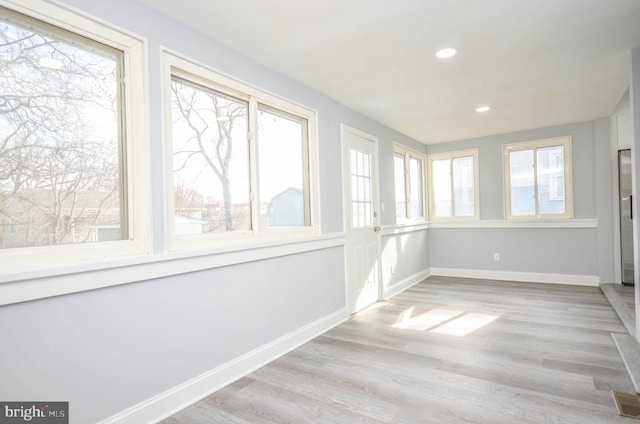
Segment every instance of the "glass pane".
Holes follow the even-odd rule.
[[[359,180],[357,176],[353,175],[352,174],[351,180],[352,200],[356,201],[360,201],[361,199],[360,192],[359,188],[360,188],[359,184]]]
[[[260,218],[262,223],[268,227],[279,227],[286,226],[290,227],[310,225],[307,210],[308,187],[306,186],[304,176],[307,168],[305,163],[306,121],[286,114],[260,109],[258,113],[258,152],[260,203]]]
[[[410,192],[411,212],[411,217],[419,217],[424,216],[423,205],[423,195],[422,160],[411,158],[409,160],[409,174],[411,193]]]
[[[354,150],[351,150],[350,155],[351,161],[350,159],[351,165],[351,171],[352,175],[358,175],[357,168],[357,154],[358,152]]]
[[[534,161],[533,150],[521,150],[509,152],[511,196],[511,213],[514,215],[534,215],[536,212],[535,205],[534,186],[535,182],[534,175]]]
[[[247,131],[247,103],[192,83],[174,77],[172,81],[173,155],[175,218],[175,231],[177,235],[186,234],[247,230],[251,228],[251,215],[249,199],[249,161]]]
[[[353,228],[357,228],[362,226],[361,214],[362,216],[361,208],[361,204],[358,202],[354,202],[353,205],[353,213],[354,217],[353,222]]]
[[[363,225],[368,227],[372,225],[372,207],[371,202],[369,202],[364,204],[364,217],[363,215],[364,220]]]
[[[405,160],[403,155],[394,154],[394,172],[395,194],[395,198],[396,218],[407,218],[406,203],[405,166]]]
[[[362,168],[362,174],[366,176],[370,176],[370,160],[369,155],[362,154],[363,167]]]
[[[372,203],[372,197],[371,199],[372,193],[371,184],[371,180],[370,178],[366,178],[362,178],[363,182],[363,186],[364,200],[370,204]]]
[[[126,223],[121,220],[127,216],[123,190],[126,185],[120,172],[121,144],[119,123],[122,115],[119,87],[123,53],[59,29],[29,21],[22,22],[17,16],[9,22],[0,21],[0,78],[2,110],[0,114],[0,249],[127,239]]]
[[[453,159],[453,161],[455,210],[455,216],[475,216],[474,168],[473,157],[462,157]]]
[[[369,154],[352,149],[351,152],[351,182],[352,204],[352,228],[358,228],[371,226],[373,221],[372,212],[372,203],[371,168],[370,163],[371,159]]]
[[[434,200],[434,211],[436,216],[452,216],[452,210],[451,185],[450,164],[450,160],[436,160],[432,162],[433,174]]]
[[[542,148],[537,149],[538,204],[540,214],[563,214],[565,210],[564,177],[564,151],[563,146],[554,146],[550,147]]]

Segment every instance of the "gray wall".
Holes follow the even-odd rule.
[[[0,352],[0,400],[69,400],[71,423],[94,423],[165,391],[343,307],[345,303],[343,249],[338,247],[308,253],[171,277],[0,307],[0,337],[2,341]]]
[[[429,230],[420,230],[406,233],[395,234],[382,237],[381,248],[381,256],[382,282],[385,289],[389,289],[390,287],[426,270],[430,265],[430,261],[427,254],[429,246]]]
[[[337,247],[272,259],[0,307],[0,400],[70,400],[72,423],[91,423],[107,418],[254,349],[345,307],[344,248]],[[164,252],[165,204],[162,134],[161,47],[165,47],[246,82],[317,110],[319,118],[319,155],[321,226],[324,234],[343,231],[341,173],[340,124],[344,123],[379,137],[381,198],[388,206],[382,215],[382,225],[394,224],[393,172],[392,143],[397,142],[422,150],[422,145],[349,109],[307,87],[269,70],[165,16],[131,0],[66,0],[70,6],[145,38],[148,42],[149,124],[151,139],[152,187],[154,251]],[[398,269],[398,275],[408,275],[421,266],[419,262],[408,264],[409,270]],[[412,243],[412,249],[427,251],[424,240]]]
[[[615,259],[614,243],[615,233],[620,228],[614,225],[614,213],[618,199],[617,192],[613,189],[618,185],[613,182],[617,180],[617,152],[612,152],[611,141],[611,119],[605,118],[594,121],[595,145],[596,200],[598,224],[597,235],[597,246],[599,274],[602,283],[620,283],[616,281],[614,267],[618,264]]]
[[[598,276],[597,234],[595,229],[547,229],[543,228],[521,229],[429,229],[429,258],[432,267],[479,270],[579,275]],[[493,262],[493,253],[500,253],[501,262]]]
[[[599,120],[537,129],[507,134],[428,146],[428,154],[473,148],[478,148],[479,172],[480,220],[505,220],[503,185],[502,144],[570,135],[572,139],[573,191],[574,218],[602,220],[600,228],[519,229],[515,228],[439,229],[429,229],[429,260],[432,267],[511,271],[539,273],[559,273],[575,275],[599,275],[604,281],[612,278],[612,254],[606,251],[612,244],[611,206],[613,201],[607,189],[611,187],[611,166],[609,136],[609,118]],[[493,253],[501,253],[501,262],[493,262]],[[596,152],[606,156],[596,158]]]

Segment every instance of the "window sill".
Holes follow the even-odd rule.
[[[185,252],[174,252],[152,255],[144,255],[88,261],[60,266],[45,266],[34,269],[4,272],[0,273],[0,306],[10,304],[141,281],[267,259],[335,247],[344,245],[344,233],[334,233],[325,235],[240,246],[234,249],[221,251],[204,250]]]
[[[176,238],[170,243],[169,252],[178,255],[198,255],[198,252],[205,252],[205,254],[214,254],[225,253],[291,244],[317,239],[319,236],[317,227],[306,227],[304,228],[274,229],[266,230],[257,234],[250,231],[243,231],[212,234],[200,234],[184,235]]]
[[[386,236],[407,233],[425,230],[429,228],[429,224],[425,221],[421,222],[411,223],[399,223],[394,225],[382,227],[381,236]]]
[[[453,229],[498,228],[512,229],[527,228],[598,228],[598,221],[595,217],[589,219],[573,219],[519,220],[488,220],[436,222],[432,221],[428,223],[428,228],[435,229]]]

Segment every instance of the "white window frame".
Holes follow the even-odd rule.
[[[396,217],[396,223],[401,224],[410,224],[424,222],[427,220],[427,196],[426,181],[427,159],[425,154],[396,143],[393,143],[393,156],[398,155],[404,156],[404,169],[405,191],[405,217]],[[411,184],[409,172],[410,158],[420,160],[422,164],[421,170],[422,198],[422,208],[423,214],[420,216],[409,216],[413,202],[411,198]],[[394,179],[395,177],[395,162],[394,164]],[[395,188],[395,179],[394,186]]]
[[[429,188],[429,196],[428,200],[429,208],[429,221],[471,221],[479,219],[479,180],[478,157],[478,149],[463,150],[434,154],[427,155],[428,168],[429,172],[428,178]],[[451,167],[455,158],[472,157],[473,161],[474,185],[474,214],[471,216],[457,216],[452,214],[455,213],[455,197],[454,192],[455,188],[452,179],[451,183],[452,216],[435,216],[434,186],[433,167],[433,161],[445,160],[449,160]],[[453,179],[452,167],[450,175]]]
[[[0,271],[4,275],[2,279],[15,280],[15,276],[29,274],[39,269],[85,267],[87,263],[123,257],[145,255],[149,253],[151,228],[150,187],[150,168],[148,154],[148,130],[146,78],[146,46],[144,41],[105,24],[47,1],[39,0],[24,0],[14,1],[0,0],[0,5],[6,8],[119,50],[123,52],[123,71],[124,93],[122,106],[124,113],[123,135],[125,139],[123,156],[126,184],[123,188],[126,192],[128,239],[115,241],[15,248],[0,249]]]
[[[167,224],[165,228],[168,239],[169,251],[185,251],[202,250],[223,252],[232,249],[276,241],[286,241],[316,236],[320,233],[319,220],[317,124],[317,115],[316,111],[232,78],[171,51],[163,50],[164,104],[164,136]],[[250,199],[252,213],[251,218],[253,225],[251,230],[203,234],[175,235],[174,200],[171,92],[171,83],[173,75],[248,102],[250,115],[255,115],[260,104],[307,120],[307,134],[308,148],[307,152],[308,196],[309,212],[311,224],[299,227],[273,228],[261,227],[259,217],[259,195],[256,118],[250,118],[248,122],[249,127],[250,181],[251,192]]]
[[[573,219],[573,213],[572,164],[572,150],[571,146],[572,142],[571,136],[553,137],[552,138],[506,144],[502,145],[503,151],[503,166],[504,196],[505,202],[504,206],[506,219],[510,220],[553,219]],[[535,205],[536,213],[527,215],[512,215],[511,206],[510,155],[510,152],[524,150],[534,150],[534,163],[535,165],[536,156],[535,151],[539,148],[552,147],[554,146],[562,146],[564,155],[563,161],[564,167],[565,214],[540,214],[538,203],[537,170],[534,165],[534,187]]]

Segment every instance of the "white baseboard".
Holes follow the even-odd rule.
[[[130,424],[155,423],[169,416],[263,366],[323,333],[347,320],[349,316],[347,309],[343,308],[301,328],[207,372],[101,422],[101,424]]]
[[[491,270],[458,269],[454,268],[448,268],[430,267],[430,273],[432,276],[455,277],[465,278],[486,279],[506,281],[528,282],[587,286],[598,287],[600,284],[600,277],[592,275],[575,275],[569,274],[537,273]]]
[[[399,293],[420,282],[431,275],[431,271],[428,267],[427,269],[415,274],[400,281],[384,289],[384,299],[387,299]]]

